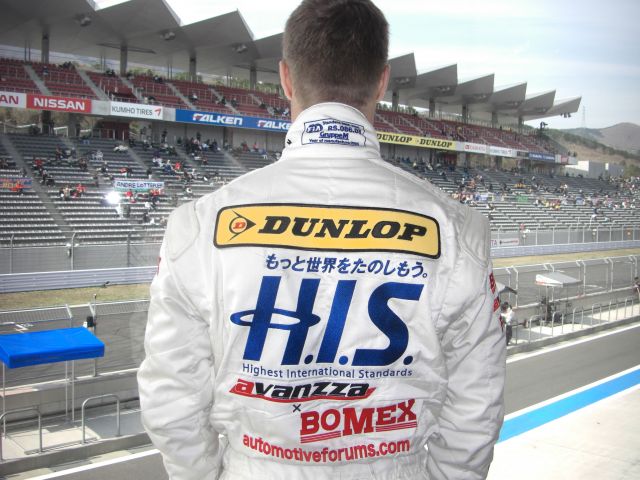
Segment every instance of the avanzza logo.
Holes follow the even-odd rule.
[[[292,386],[288,385],[268,384],[239,379],[229,392],[241,396],[261,399],[273,402],[281,402],[286,403],[319,400],[356,400],[368,398],[376,389],[364,383],[317,382]]]
[[[415,213],[392,209],[284,204],[259,204],[223,208],[218,214],[213,243],[220,248],[247,246],[263,246],[320,251],[383,251],[415,254],[431,258],[438,258],[440,254],[439,224],[433,218]]]

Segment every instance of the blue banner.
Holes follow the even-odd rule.
[[[533,152],[529,152],[528,157],[529,159],[542,161],[555,163],[555,155]]]
[[[177,122],[192,123],[197,124],[227,127],[242,128],[273,131],[280,132],[287,132],[291,125],[291,121],[283,120],[244,116],[214,112],[196,111],[177,109],[175,113]]]

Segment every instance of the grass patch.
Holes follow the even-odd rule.
[[[111,285],[105,288],[97,287],[21,292],[0,294],[0,310],[24,309],[60,305],[71,305],[86,304],[93,300],[93,295],[97,293],[97,302],[149,299],[149,284],[135,284],[133,285]]]

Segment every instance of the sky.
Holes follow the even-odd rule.
[[[570,118],[556,117],[544,120],[553,128],[602,128],[623,122],[640,123],[640,0],[388,0],[373,0],[383,12],[390,25],[390,57],[414,52],[419,73],[442,66],[457,63],[459,81],[495,72],[495,88],[527,81],[527,95],[556,89],[556,101],[582,95],[580,110]],[[239,10],[256,39],[282,32],[287,18],[300,0],[166,0],[185,25],[234,10]],[[118,0],[97,0],[100,7],[120,2]]]

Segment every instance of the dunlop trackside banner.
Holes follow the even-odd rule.
[[[264,246],[306,250],[329,251],[377,251],[407,253],[438,259],[440,252],[440,233],[437,221],[427,216],[402,210],[358,207],[302,205],[298,204],[256,204],[227,207],[218,212],[213,243],[220,248],[247,246]]]
[[[456,141],[445,140],[402,134],[398,134],[386,132],[376,132],[378,141],[382,143],[388,143],[426,148],[456,151]]]

